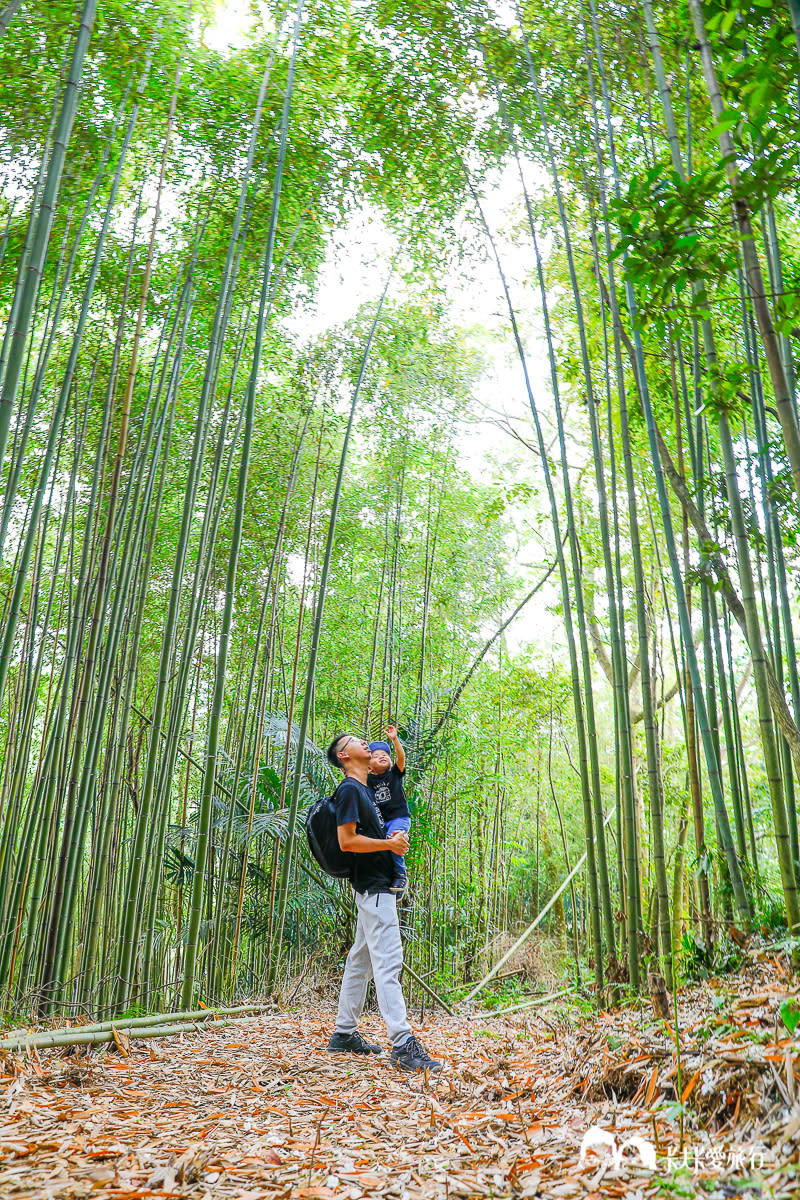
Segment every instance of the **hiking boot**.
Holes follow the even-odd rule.
[[[442,1069],[442,1063],[429,1055],[417,1038],[412,1035],[399,1046],[393,1048],[391,1055],[391,1061],[392,1065],[408,1072],[419,1071],[438,1071]]]
[[[369,1055],[370,1054],[382,1054],[382,1047],[368,1042],[358,1030],[349,1033],[335,1032],[331,1035],[327,1049],[329,1053],[349,1053]]]
[[[403,894],[406,890],[408,886],[408,879],[406,874],[398,874],[394,879],[389,890],[393,893],[398,894]]]

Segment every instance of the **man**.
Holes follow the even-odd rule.
[[[341,734],[332,741],[327,752],[329,761],[346,775],[335,794],[339,846],[353,855],[351,877],[358,916],[355,941],[347,957],[341,988],[335,1029],[327,1048],[332,1053],[381,1054],[381,1047],[368,1042],[357,1028],[365,1003],[368,981],[374,978],[379,1007],[392,1043],[391,1063],[407,1071],[440,1070],[442,1064],[430,1056],[412,1032],[400,983],[403,955],[395,895],[391,891],[395,870],[392,854],[406,855],[409,847],[408,834],[401,830],[386,838],[385,827],[367,782],[371,754],[368,742],[353,735]]]

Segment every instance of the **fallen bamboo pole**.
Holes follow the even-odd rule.
[[[75,1025],[54,1030],[43,1030],[30,1032],[14,1031],[0,1038],[0,1049],[5,1048],[8,1041],[16,1043],[22,1039],[28,1039],[40,1037],[55,1033],[83,1033],[106,1032],[112,1029],[123,1030],[144,1028],[182,1022],[194,1023],[216,1021],[218,1017],[253,1014],[271,1009],[274,1005],[247,1005],[228,1008],[208,1008],[184,1012],[164,1013],[156,1013],[139,1017],[123,1018],[79,1026]]]
[[[174,1023],[158,1026],[148,1026],[131,1029],[121,1024],[107,1030],[92,1030],[70,1029],[30,1035],[26,1037],[3,1041],[0,1045],[0,1051],[23,1051],[31,1049],[37,1050],[77,1045],[91,1045],[113,1042],[116,1034],[129,1034],[134,1038],[146,1039],[160,1037],[174,1036],[189,1032],[202,1032],[208,1023],[189,1022],[191,1023]],[[217,1029],[232,1024],[228,1021],[214,1022]]]
[[[526,1001],[482,1014],[485,1017],[497,1017],[505,1014],[528,1009],[545,1005],[559,999],[571,994],[574,989],[568,988],[555,993],[543,996],[536,997]]]
[[[587,853],[584,853],[542,910],[507,952],[489,972],[459,1003],[465,1004],[475,997],[494,977],[512,956],[524,943],[545,917],[586,861]],[[604,828],[609,822],[614,812],[613,808],[604,819]]]

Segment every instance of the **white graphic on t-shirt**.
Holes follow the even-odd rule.
[[[375,800],[378,808],[380,810],[391,801],[391,793],[388,783],[381,781],[374,785]]]

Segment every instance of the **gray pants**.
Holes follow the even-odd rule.
[[[386,893],[371,896],[354,893],[358,916],[355,941],[347,957],[340,993],[336,1025],[336,1032],[349,1033],[355,1031],[363,1011],[369,979],[374,978],[379,1007],[393,1047],[403,1044],[412,1031],[408,1021],[405,1003],[400,983],[403,955],[395,895]]]

